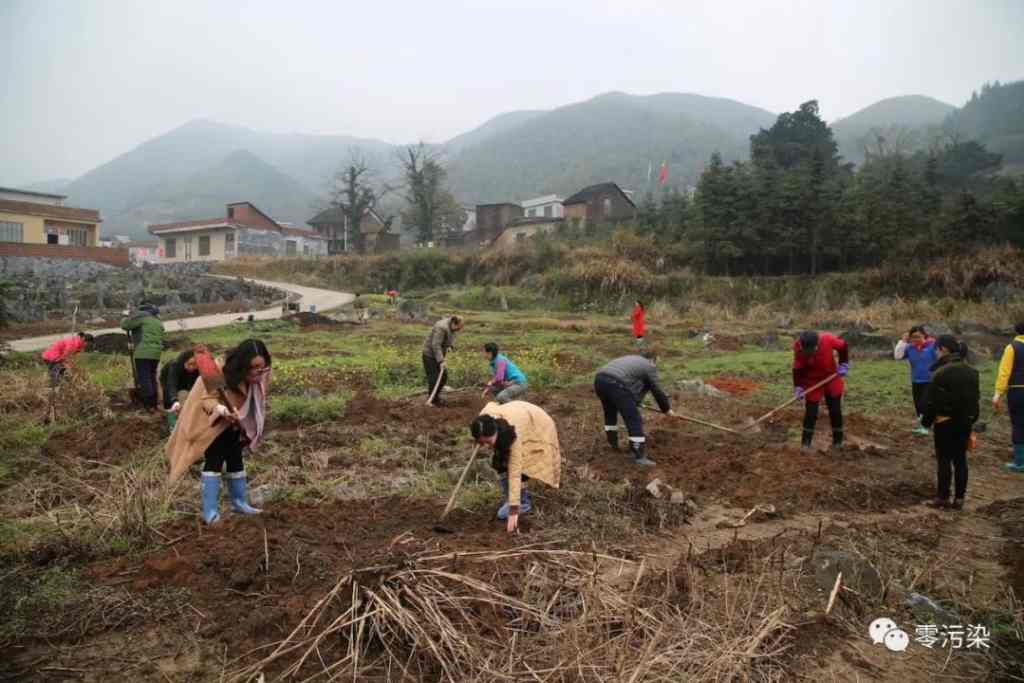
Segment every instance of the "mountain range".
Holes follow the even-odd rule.
[[[747,158],[750,135],[775,123],[776,114],[735,100],[682,93],[639,96],[613,92],[551,110],[510,111],[440,145],[454,195],[465,204],[516,201],[545,193],[568,195],[589,184],[611,180],[641,193],[655,190],[660,164],[668,164],[668,186],[683,189],[696,184],[708,157],[717,150],[726,162]],[[267,133],[207,120],[195,120],[144,143],[72,181],[56,179],[34,187],[69,195],[69,204],[99,209],[104,218],[103,233],[146,237],[146,224],[220,216],[227,202],[249,200],[280,221],[302,225],[325,204],[328,179],[356,154],[373,167],[377,182],[396,183],[400,177],[399,146],[376,140],[344,136]],[[899,135],[904,144],[920,147],[957,109],[924,95],[887,98],[832,124],[842,156],[857,163],[878,136]]]

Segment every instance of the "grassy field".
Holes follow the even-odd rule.
[[[0,373],[0,653],[0,675],[36,680],[247,680],[356,678],[368,680],[795,680],[824,677],[839,680],[1021,679],[1023,614],[1018,599],[1024,567],[1010,531],[1024,516],[1019,480],[1001,470],[1009,439],[1005,420],[995,420],[973,456],[968,510],[957,516],[923,509],[934,481],[930,441],[909,435],[913,417],[906,364],[855,346],[845,403],[851,447],[840,453],[798,453],[799,407],[749,437],[726,434],[652,415],[647,420],[654,469],[639,470],[606,447],[591,379],[601,363],[633,349],[626,318],[549,312],[515,289],[504,293],[513,311],[496,311],[493,291],[431,291],[422,300],[434,316],[468,308],[468,325],[450,359],[450,407],[427,409],[420,351],[429,324],[403,320],[377,296],[363,297],[378,314],[367,326],[260,321],[171,336],[176,347],[201,342],[220,352],[253,335],[264,340],[274,356],[267,441],[247,462],[252,494],[267,511],[255,519],[233,516],[208,529],[198,524],[197,474],[167,488],[162,422],[126,406],[130,369],[125,357],[85,354],[61,396],[58,423],[46,426],[45,368],[28,355],[11,355]],[[519,535],[508,536],[493,516],[499,497],[486,456],[475,464],[445,535],[431,528],[471,451],[466,426],[484,404],[478,392],[488,376],[482,345],[496,341],[529,375],[531,400],[546,408],[558,424],[565,465],[562,488],[532,487],[538,505]],[[679,412],[736,428],[791,396],[789,344],[794,333],[729,321],[708,346],[699,333],[706,319],[653,317],[649,338],[660,355],[659,372]],[[914,645],[900,657],[871,645],[866,625],[883,613],[903,624],[938,617],[916,614],[904,602],[912,592],[925,593],[969,623],[985,624],[994,635],[991,650],[951,652]],[[816,562],[822,551],[842,552],[878,573],[881,592],[850,581],[829,616]],[[716,397],[681,390],[680,382],[746,380],[750,394]],[[648,494],[644,487],[655,479],[679,492],[684,504]],[[995,362],[979,359],[983,397],[991,394]]]

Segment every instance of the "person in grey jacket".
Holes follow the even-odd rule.
[[[619,445],[618,432],[618,414],[622,415],[628,431],[630,450],[636,464],[642,466],[654,466],[655,462],[646,457],[643,423],[639,408],[647,393],[652,393],[662,412],[674,416],[669,399],[659,385],[654,353],[647,353],[643,355],[628,355],[613,360],[598,370],[595,379],[595,391],[602,404],[604,413],[604,426],[609,445],[617,450]]]
[[[454,315],[440,319],[434,324],[424,342],[422,353],[422,358],[426,377],[428,397],[441,377],[440,384],[432,402],[433,406],[442,406],[443,402],[441,398],[443,387],[447,380],[447,371],[445,367],[445,359],[448,352],[453,348],[457,332],[464,328],[464,320],[459,316]]]

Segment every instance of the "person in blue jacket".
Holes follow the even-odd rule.
[[[492,378],[487,384],[483,393],[485,397],[489,391],[495,394],[495,399],[500,405],[516,400],[521,400],[527,390],[527,377],[508,357],[500,353],[497,344],[490,342],[484,345],[484,352],[489,358]]]
[[[927,435],[931,432],[921,424],[921,417],[924,412],[926,394],[931,380],[931,369],[938,359],[935,340],[930,337],[922,324],[913,327],[898,341],[894,350],[894,358],[898,360],[906,359],[910,365],[911,371],[912,394],[918,422],[912,433],[919,435]]]

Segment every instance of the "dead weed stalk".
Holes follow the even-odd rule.
[[[397,563],[368,567],[346,574],[306,615],[285,639],[260,649],[270,653],[247,665],[240,661],[228,680],[249,683],[273,672],[274,678],[331,681],[383,677],[389,680],[500,681],[668,681],[783,680],[785,671],[776,659],[787,649],[788,609],[780,593],[768,589],[772,581],[727,576],[724,587],[678,580],[670,573],[644,573],[641,563],[593,553],[563,550],[521,549],[505,551],[423,556]],[[686,586],[684,599],[680,600],[680,585]]]

